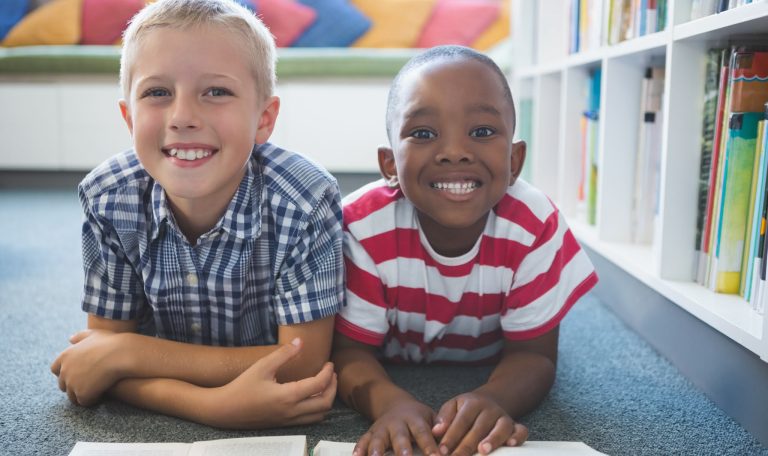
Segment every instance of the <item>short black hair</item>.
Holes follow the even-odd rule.
[[[430,48],[410,59],[399,71],[392,81],[389,91],[386,112],[386,126],[387,136],[391,143],[391,126],[394,119],[394,112],[400,101],[401,84],[404,77],[414,70],[426,65],[437,61],[454,60],[475,60],[485,65],[498,75],[506,98],[512,108],[513,126],[515,122],[515,106],[510,87],[505,74],[491,58],[484,54],[468,47],[456,45],[443,45]]]

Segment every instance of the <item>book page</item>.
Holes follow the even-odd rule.
[[[522,446],[516,447],[501,447],[490,454],[493,456],[600,456],[605,454],[595,450],[582,442],[550,441],[527,441]],[[327,441],[321,441],[314,447],[313,456],[351,456],[355,443],[347,443]],[[421,452],[416,451],[413,456],[423,456]],[[391,455],[392,451],[388,451],[387,456]]]
[[[186,456],[190,445],[183,443],[112,443],[90,442],[77,442],[68,456]]]
[[[265,456],[306,456],[306,436],[270,436],[226,439],[194,442],[191,446],[187,456],[250,456],[254,455]]]

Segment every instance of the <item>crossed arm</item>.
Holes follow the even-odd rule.
[[[445,402],[437,413],[392,382],[376,357],[375,348],[357,342],[335,333],[333,359],[339,378],[339,395],[348,404],[373,421],[371,428],[359,441],[355,449],[355,456],[382,454],[390,447],[398,454],[411,454],[413,441],[427,455],[449,454],[470,455],[477,452],[486,454],[502,445],[521,445],[527,437],[527,428],[513,419],[534,409],[544,398],[554,382],[557,355],[558,327],[545,334],[529,341],[506,341],[501,359],[485,384],[474,390],[457,396]]]
[[[51,366],[52,372],[59,377],[59,385],[73,403],[87,406],[95,403],[104,392],[128,403],[151,410],[219,427],[248,428],[309,423],[321,420],[332,404],[336,388],[336,380],[332,365],[328,363],[333,327],[333,317],[302,324],[279,327],[277,345],[246,347],[215,347],[183,343],[135,334],[136,321],[112,321],[89,314],[88,329],[71,336],[71,345],[58,356]]]

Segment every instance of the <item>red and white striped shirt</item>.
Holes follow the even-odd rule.
[[[336,320],[336,330],[359,342],[382,347],[385,358],[411,362],[484,362],[496,358],[504,346],[504,339],[521,340],[537,337],[555,327],[574,303],[598,282],[593,265],[572,234],[558,210],[544,194],[519,178],[488,216],[484,232],[470,251],[458,257],[445,257],[433,251],[420,228],[416,211],[399,189],[388,188],[382,180],[370,184],[349,195],[343,202],[344,224],[344,249],[347,280],[346,302]]]

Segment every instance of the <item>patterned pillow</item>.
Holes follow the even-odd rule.
[[[113,44],[119,40],[128,22],[145,4],[145,0],[83,0],[82,21],[82,32],[81,43],[88,45],[106,45]]]
[[[0,40],[2,40],[7,34],[21,19],[26,13],[29,6],[27,0],[3,0],[0,3]]]
[[[1,44],[5,46],[46,45],[55,45],[76,44],[80,42],[81,26],[82,0],[54,0],[49,3],[44,4],[28,14],[10,30]]]
[[[416,44],[422,29],[432,13],[436,0],[352,0],[353,4],[366,16],[373,21],[372,27],[359,39],[354,43],[353,47],[382,48],[410,48]]]
[[[302,33],[315,21],[317,14],[313,8],[299,3],[294,0],[258,0],[257,14],[269,29],[275,38],[277,47],[286,47],[291,46]]]
[[[499,17],[500,7],[499,2],[494,0],[439,0],[416,45],[421,48],[426,48],[443,44],[455,44],[469,46]]]
[[[370,28],[371,22],[356,8],[346,0],[300,0],[301,3],[314,9],[317,14],[316,20],[292,45],[299,47],[348,47]]]
[[[511,13],[510,0],[502,0],[499,15],[496,21],[492,24],[472,43],[472,47],[479,50],[488,50],[503,40],[510,35],[511,27]]]

